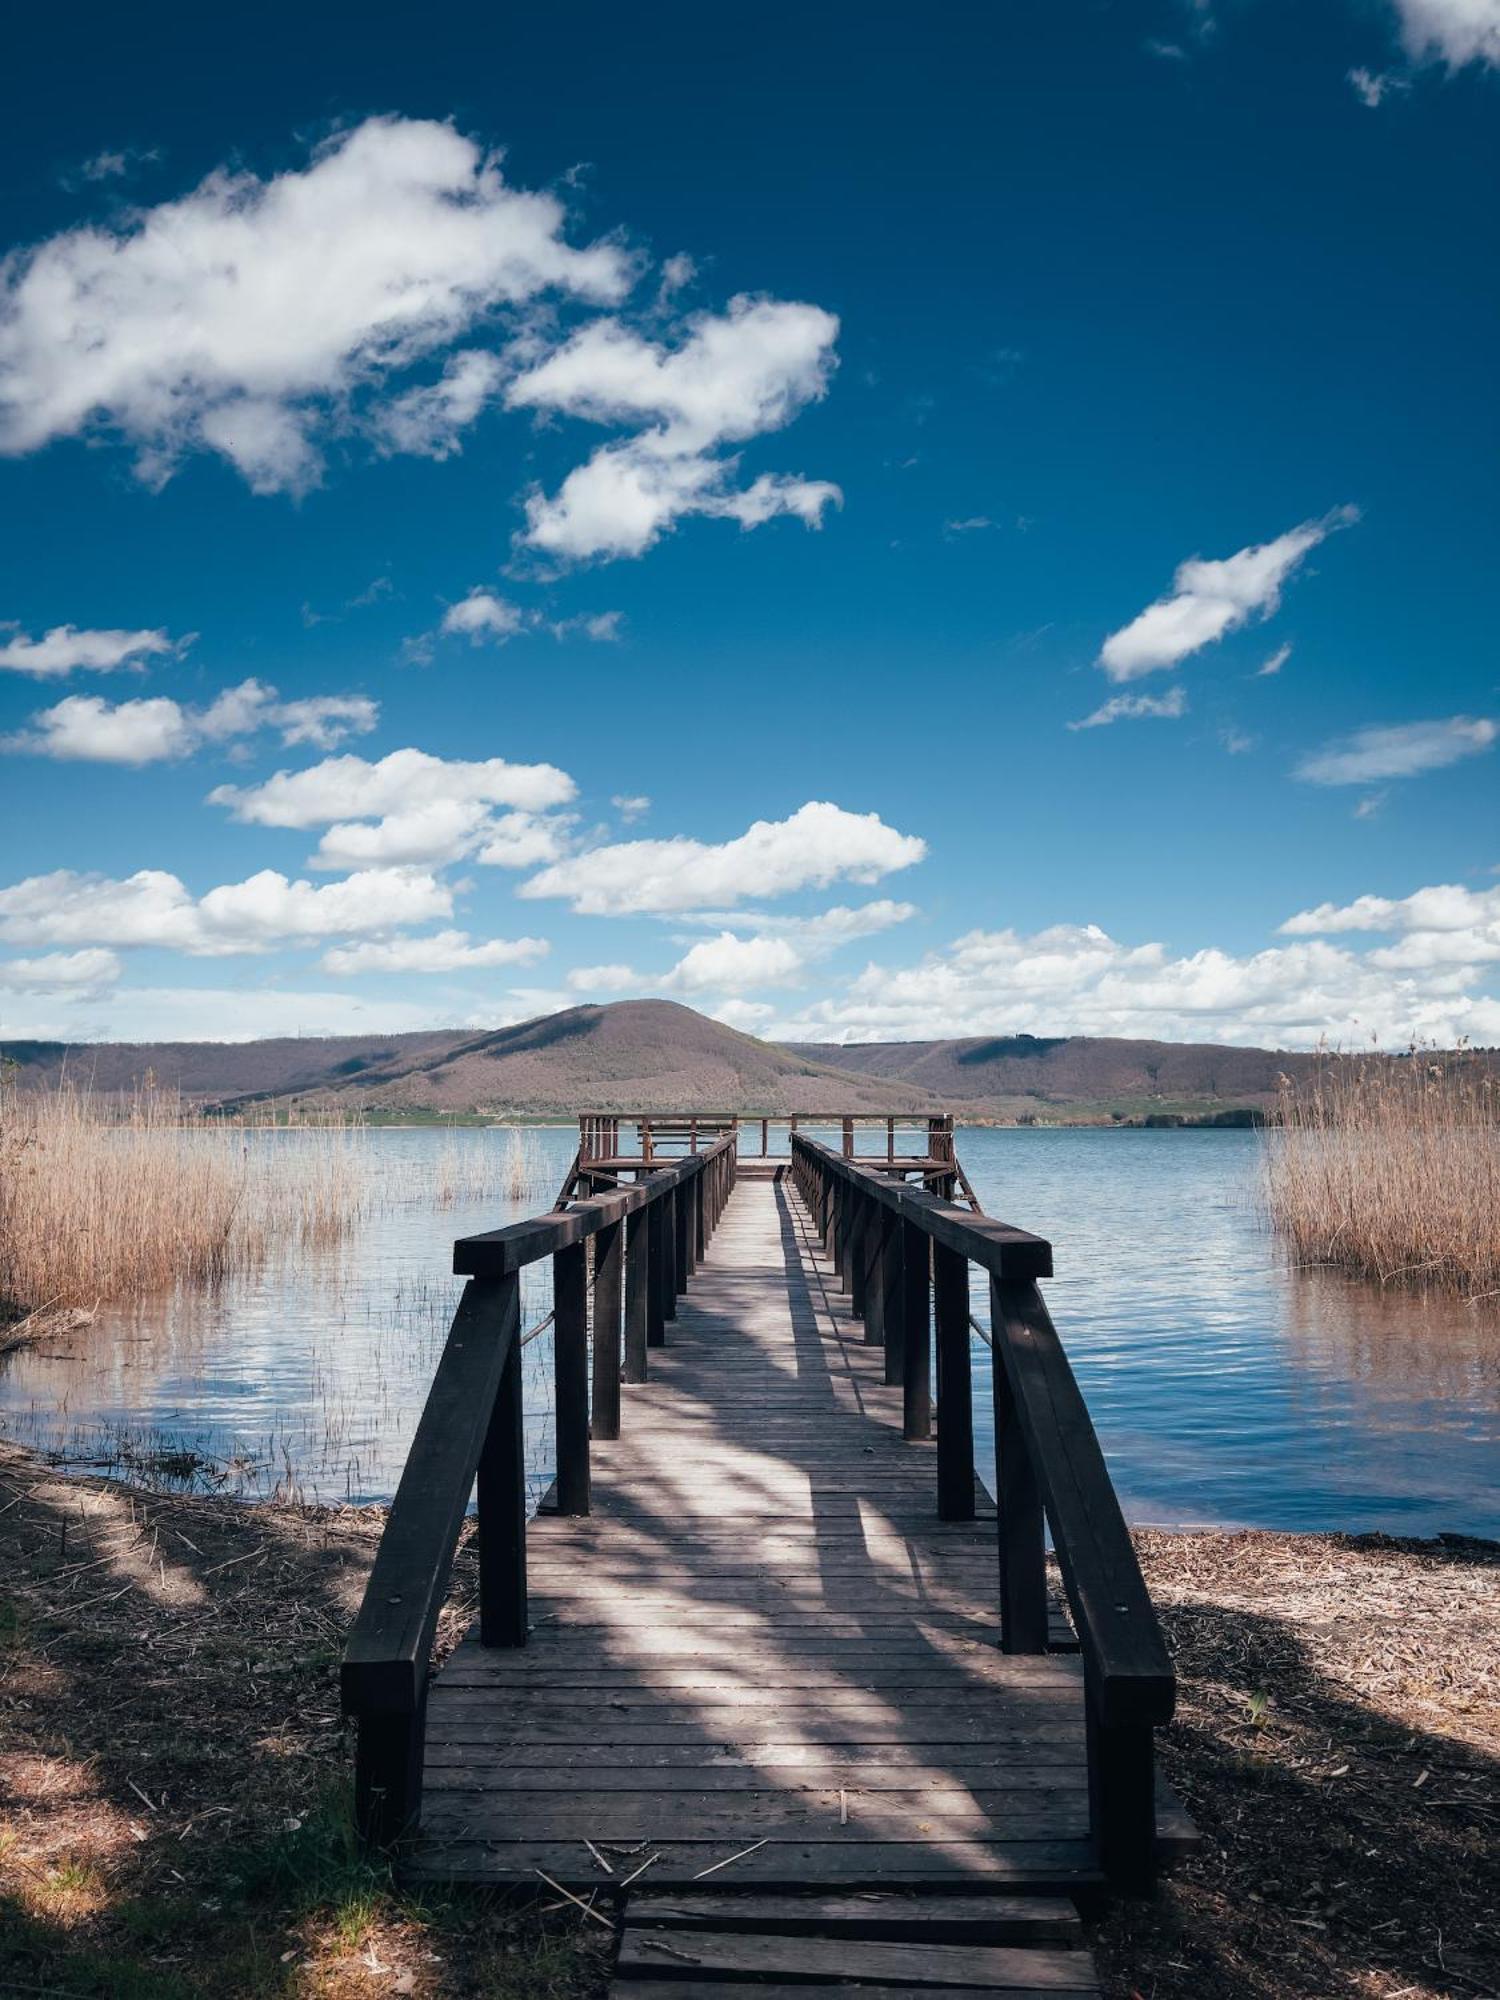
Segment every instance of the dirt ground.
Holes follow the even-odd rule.
[[[28,1454],[0,1445],[0,1992],[68,2000],[206,2000],[206,1996],[415,1996],[417,2000],[597,2000],[606,1983],[612,1933],[576,1913],[513,1907],[491,1896],[404,1897],[352,1842],[348,1748],[337,1709],[337,1657],[381,1527],[381,1511],[274,1508],[138,1491],[53,1473]],[[1500,1993],[1500,1784],[1500,1549],[1366,1538],[1152,1533],[1138,1539],[1181,1674],[1178,1720],[1160,1737],[1164,1768],[1208,1839],[1149,1905],[1116,1905],[1093,1935],[1113,2000],[1297,2000],[1345,1994],[1407,2000]],[[475,1576],[468,1549],[461,1550],[444,1635],[449,1642],[468,1620]]]

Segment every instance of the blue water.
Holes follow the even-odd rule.
[[[1045,1288],[1129,1517],[1138,1522],[1500,1535],[1500,1315],[1494,1301],[1471,1306],[1441,1295],[1379,1290],[1334,1273],[1291,1270],[1256,1206],[1259,1136],[1249,1132],[1039,1130],[962,1131],[958,1151],[987,1212],[1052,1238],[1057,1275]],[[393,1490],[459,1290],[449,1273],[452,1239],[549,1205],[577,1140],[573,1130],[527,1132],[523,1185],[512,1195],[513,1138],[505,1131],[376,1130],[366,1136],[370,1190],[364,1224],[339,1253],[289,1259],[217,1293],[156,1300],[0,1364],[0,1425],[27,1441],[108,1462],[124,1440],[200,1451],[213,1478],[250,1496],[288,1487],[320,1499],[380,1499]],[[534,1491],[550,1473],[549,1343],[528,1347],[529,1447]],[[983,1448],[990,1449],[987,1348],[975,1341],[976,1413]],[[524,1324],[541,1317],[550,1303],[546,1266],[528,1273]],[[988,1301],[975,1287],[975,1315],[986,1321]]]

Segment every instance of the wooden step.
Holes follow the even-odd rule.
[[[875,1892],[855,1895],[777,1897],[726,1891],[669,1896],[653,1894],[630,1897],[629,1922],[650,1928],[855,1938],[998,1944],[1078,1943],[1082,1926],[1073,1905],[1064,1899],[1032,1896],[939,1893],[920,1897]]]
[[[628,1909],[611,1993],[619,2000],[642,2000],[643,1983],[681,2000],[690,1992],[716,1996],[733,1989],[765,1995],[768,1981],[790,1994],[827,1993],[828,1989],[953,1995],[956,1991],[1009,1996],[1023,1993],[1098,1994],[1100,1987],[1090,1954],[1069,1943],[1033,1938],[1019,1943],[945,1942],[923,1932],[919,1921],[896,1936],[864,1937],[848,1925],[830,1930],[745,1928],[743,1917],[736,1929],[644,1921]]]

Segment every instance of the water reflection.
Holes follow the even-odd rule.
[[[1431,1294],[1379,1291],[1326,1271],[1292,1271],[1260,1223],[1255,1197],[1257,1135],[1239,1132],[1039,1131],[964,1131],[958,1150],[987,1211],[1053,1237],[1059,1276],[1046,1287],[1130,1516],[1141,1521],[1500,1534],[1495,1468],[1500,1437],[1500,1311]],[[118,1312],[0,1365],[0,1423],[26,1440],[103,1460],[127,1446],[198,1453],[231,1489],[259,1495],[287,1485],[324,1500],[386,1498],[394,1488],[460,1288],[448,1274],[452,1238],[547,1206],[574,1151],[574,1131],[531,1130],[520,1144],[504,1131],[379,1131],[368,1134],[370,1189],[362,1227],[344,1248],[313,1260],[303,1255],[221,1288]],[[551,1456],[550,1341],[527,1348],[528,1444],[534,1493],[547,1483]],[[526,1273],[522,1324],[532,1325],[550,1306],[550,1270],[543,1264]],[[988,1350],[975,1343],[979,1422],[988,1414]],[[987,1324],[988,1298],[975,1286],[975,1314]]]

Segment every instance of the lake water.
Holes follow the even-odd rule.
[[[1500,1314],[1494,1301],[1471,1305],[1435,1294],[1377,1290],[1332,1272],[1292,1270],[1258,1214],[1259,1136],[1251,1131],[961,1131],[958,1151],[986,1211],[1053,1239],[1057,1274],[1045,1288],[1130,1518],[1137,1522],[1500,1535]],[[14,1437],[106,1466],[162,1450],[196,1454],[207,1478],[252,1496],[290,1487],[319,1499],[381,1500],[392,1492],[460,1289],[449,1273],[452,1239],[549,1206],[577,1142],[574,1129],[373,1131],[363,1137],[370,1192],[359,1230],[339,1252],[292,1256],[217,1292],[156,1300],[0,1362],[0,1425]],[[534,1493],[550,1476],[550,1340],[527,1347],[528,1445]],[[527,1272],[523,1326],[550,1306],[550,1270]],[[988,1419],[988,1349],[975,1341],[976,1417]]]

